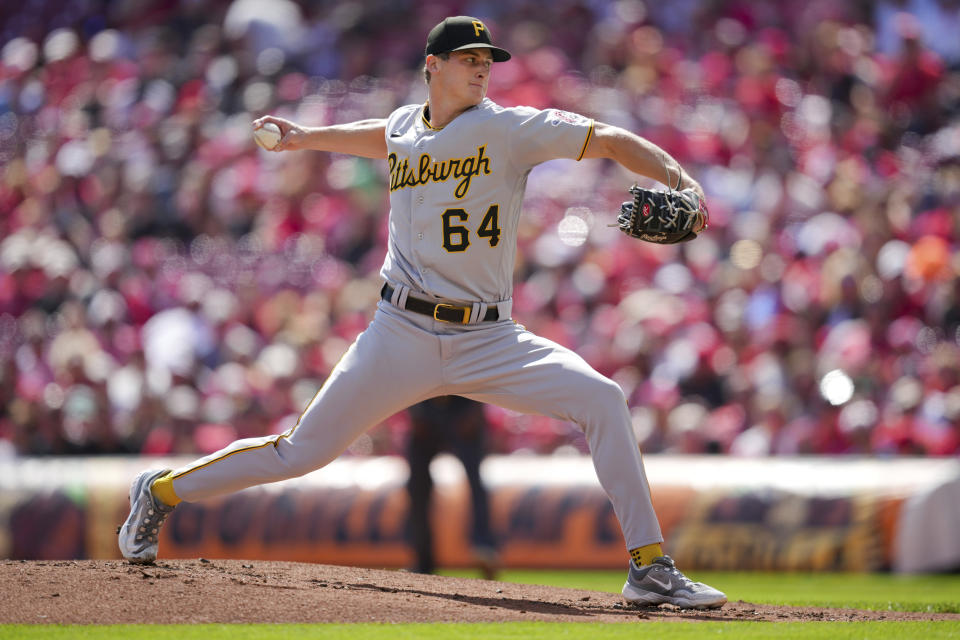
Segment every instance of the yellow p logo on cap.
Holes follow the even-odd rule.
[[[472,23],[475,31],[475,35],[479,37],[485,29],[483,23],[475,19]]]

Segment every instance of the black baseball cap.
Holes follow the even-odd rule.
[[[489,31],[483,22],[479,19],[467,16],[457,16],[446,18],[432,29],[427,38],[425,54],[429,55],[473,48],[489,48],[494,62],[503,62],[511,59],[511,54],[505,50],[497,47],[492,44]]]

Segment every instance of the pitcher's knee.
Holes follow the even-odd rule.
[[[603,378],[596,381],[591,388],[591,396],[599,403],[620,409],[627,406],[627,399],[621,387],[615,382],[607,378]]]
[[[318,456],[303,447],[289,446],[284,447],[282,443],[277,449],[277,453],[282,465],[277,474],[281,476],[278,480],[299,477],[325,466],[334,459],[329,456]]]
[[[582,384],[578,390],[576,404],[576,408],[573,413],[577,416],[576,422],[582,424],[597,423],[607,423],[614,419],[622,416],[627,410],[627,399],[619,385],[610,379],[598,376]]]

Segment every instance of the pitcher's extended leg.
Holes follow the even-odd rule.
[[[379,311],[375,320],[348,350],[291,431],[286,434],[237,441],[222,450],[174,471],[173,488],[181,500],[192,501],[239,490],[251,486],[301,475],[324,466],[334,459],[365,431],[398,411],[429,396],[439,382],[436,337]]]
[[[453,385],[462,386],[467,397],[522,412],[546,415],[578,424],[585,433],[599,481],[610,498],[620,523],[629,549],[660,542],[663,538],[653,507],[639,447],[633,432],[629,412],[623,392],[617,384],[595,371],[577,354],[551,341],[531,333],[518,326],[504,326],[485,337],[477,333],[457,337],[455,366],[447,376]],[[502,332],[513,333],[512,337],[504,336]]]

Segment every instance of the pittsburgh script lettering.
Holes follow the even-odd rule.
[[[489,175],[491,172],[489,160],[485,155],[485,145],[478,147],[476,155],[464,158],[454,158],[442,161],[436,161],[428,154],[422,154],[416,162],[412,163],[406,158],[400,160],[396,153],[390,153],[388,157],[390,176],[390,190],[394,191],[407,187],[414,187],[433,182],[444,182],[451,178],[459,181],[454,193],[456,199],[461,199],[468,193],[472,177],[480,175]]]

